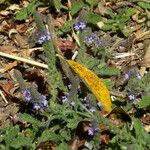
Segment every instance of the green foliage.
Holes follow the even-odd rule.
[[[90,12],[89,12],[84,16],[84,20],[89,23],[95,24],[103,19],[102,18],[100,15]]]
[[[146,148],[144,147],[150,148],[150,145],[148,144],[150,141],[150,136],[144,129],[139,119],[135,118],[133,118],[134,126],[136,137],[135,136],[137,144],[138,145],[136,145],[138,149],[143,150]]]
[[[104,26],[102,26],[102,29],[105,31],[110,30],[115,31],[120,30],[122,32],[125,26],[130,19],[131,16],[135,13],[135,9],[133,8],[127,8],[129,9],[120,11],[118,15],[114,15],[112,11],[108,10],[110,11],[107,10],[112,18],[110,19],[104,20]]]
[[[57,51],[56,46],[53,42],[53,36],[51,40],[46,40],[42,45],[47,58],[50,88],[50,99],[48,108],[37,112],[32,110],[29,113],[28,110],[21,110],[19,116],[19,122],[11,124],[4,123],[3,128],[0,128],[0,149],[4,150],[11,149],[17,149],[21,150],[26,149],[35,149],[43,142],[50,141],[56,145],[55,150],[69,150],[68,144],[76,135],[76,130],[80,122],[85,121],[89,121],[97,126],[102,124],[105,130],[109,132],[109,144],[104,146],[100,139],[102,130],[93,133],[95,134],[86,140],[92,145],[94,150],[103,149],[113,150],[117,149],[121,150],[132,149],[146,150],[150,149],[149,142],[150,136],[144,129],[139,119],[132,117],[133,127],[131,130],[131,122],[125,122],[124,125],[119,128],[113,124],[116,120],[112,123],[109,118],[103,117],[97,105],[96,97],[89,92],[87,88],[82,85],[79,78],[73,75],[69,78],[67,77],[58,70],[61,65],[56,56]],[[87,34],[84,29],[75,33],[79,41],[77,61],[82,64],[102,78],[104,77],[103,81],[109,89],[114,90],[115,81],[113,81],[110,77],[120,75],[120,69],[111,67],[109,67],[106,63],[109,57],[110,59],[113,51],[111,43],[111,36],[107,36],[107,34],[95,28],[98,22],[104,22],[103,31],[114,33],[121,31],[125,36],[129,34],[124,32],[124,29],[129,22],[131,16],[135,13],[135,9],[127,6],[126,8],[122,7],[116,11],[108,7],[105,7],[105,16],[102,17],[94,12],[95,7],[99,2],[99,0],[79,0],[72,3],[71,12],[72,20],[66,21],[63,27],[55,29],[59,37],[69,37],[73,33],[69,33],[73,28],[76,18],[76,16],[83,21],[87,23],[86,29],[90,29]],[[147,109],[150,104],[150,87],[150,77],[149,79],[150,71],[141,79],[138,79],[135,74],[131,77],[124,87],[123,91],[127,92],[129,88],[136,92],[140,92],[142,98],[138,105],[139,109]],[[40,16],[40,14],[34,11],[40,4],[45,5],[49,2],[48,1],[40,0],[33,0],[28,6],[17,13],[16,18],[18,20],[24,20],[33,14],[38,30],[42,35],[48,32]],[[29,88],[33,97],[36,98],[41,96],[40,93],[31,86],[26,86],[26,83],[19,72],[14,72],[21,89]],[[59,0],[53,0],[51,6],[54,6],[58,13],[63,14],[62,8],[66,8],[62,4],[63,1]],[[93,33],[97,35],[97,39],[101,41],[99,45],[94,41],[91,45],[87,43],[87,37],[92,35]],[[124,102],[122,107],[126,110],[132,109],[133,105],[131,101],[129,103],[124,97],[120,104]],[[142,8],[149,9],[149,3],[140,0],[135,2]],[[83,97],[87,96],[89,107],[83,107]],[[66,101],[62,102],[61,95],[62,97],[66,88],[68,96]],[[90,105],[96,108],[96,112],[89,111]],[[82,11],[83,6],[86,9],[85,14],[80,14],[79,11]],[[71,83],[72,87],[71,89],[67,88],[68,83]],[[84,144],[82,149],[89,150]],[[73,101],[76,103],[73,106],[69,103]],[[28,136],[24,136],[27,131]],[[53,31],[50,35],[54,35]],[[112,102],[113,106],[116,104]],[[74,78],[71,81],[70,78]]]
[[[143,1],[136,3],[142,8],[146,9],[150,9],[150,4],[147,0],[147,2],[141,2]]]
[[[145,108],[149,106],[150,106],[150,96],[143,96],[141,100],[138,104],[139,106],[137,107],[141,108]]]
[[[56,66],[55,48],[51,39],[51,41],[47,41],[47,40],[43,43],[43,47],[45,52],[48,59],[47,60],[48,67],[49,77],[49,82],[51,87],[51,91],[52,99],[55,100],[56,96],[56,88],[59,87],[59,89],[64,90],[64,87],[63,82],[61,76],[61,74],[57,71]],[[40,16],[41,15],[36,12],[34,13],[34,17],[38,30],[42,32],[40,33],[47,33],[47,32]]]
[[[59,37],[71,31],[73,27],[75,21],[73,18],[72,20],[66,21],[63,27],[60,27],[56,29],[56,33],[58,37]]]
[[[109,67],[104,64],[99,64],[95,70],[95,71],[98,75],[105,76],[114,76],[119,75],[120,71],[118,68]]]
[[[54,5],[57,11],[59,12],[62,6],[61,1],[62,0],[53,0]]]
[[[24,20],[31,16],[35,10],[41,3],[39,0],[34,0],[30,3],[28,3],[30,4],[26,7],[22,9],[21,8],[21,12],[20,10],[16,15],[16,20]]]
[[[92,8],[98,4],[99,2],[99,0],[86,0],[86,2],[90,5],[91,5]]]
[[[28,114],[24,113],[25,114],[20,114],[20,118],[23,119],[21,120],[36,126],[41,127],[46,125],[44,121],[42,122],[40,121]]]
[[[83,7],[84,6],[84,2],[81,0],[79,0],[75,2],[74,3],[71,8],[71,14],[74,15],[78,13]]]
[[[59,134],[54,133],[54,131],[46,129],[47,130],[44,130],[40,137],[38,139],[38,144],[39,144],[46,141],[53,141],[57,143],[58,142],[61,140],[61,136],[57,135]]]

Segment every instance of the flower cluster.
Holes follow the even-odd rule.
[[[100,130],[99,127],[94,127],[93,123],[89,123],[88,134],[89,136],[93,136],[95,134],[93,133]]]
[[[25,102],[32,103],[33,104],[33,108],[34,110],[38,110],[47,106],[48,105],[48,101],[47,101],[45,96],[40,94],[39,95],[38,93],[39,97],[35,98],[27,88],[26,90],[22,90],[21,93],[23,94],[24,100]]]
[[[142,76],[137,72],[135,68],[131,68],[128,72],[124,74],[124,80],[128,80],[127,81],[132,77],[130,76],[134,75],[135,72],[137,74],[135,74],[137,78],[140,80],[142,79]]]
[[[97,107],[102,108],[102,105],[100,104],[100,102],[97,102],[97,104],[95,105],[94,104],[92,105],[92,104],[90,104],[90,102],[88,101],[87,97],[85,97],[83,98],[83,106],[82,107],[88,109],[91,112],[93,113],[93,112],[96,112],[97,111]],[[96,106],[96,105],[98,105]]]
[[[41,36],[38,40],[39,45],[40,44],[43,44],[46,40],[50,40],[51,38],[50,32],[45,33],[47,34]]]
[[[74,26],[75,31],[83,30],[86,26],[87,25],[83,22],[76,22]]]

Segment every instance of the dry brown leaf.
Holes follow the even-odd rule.
[[[0,46],[0,52],[3,52],[11,54],[12,53],[18,51],[15,46],[7,45],[2,45],[4,46]]]
[[[147,49],[143,59],[141,63],[142,68],[143,67],[150,68],[150,43]]]
[[[5,68],[0,69],[0,73],[5,73],[5,72],[10,70],[16,66],[18,65],[18,61],[14,61],[14,62],[6,64],[4,67]]]
[[[1,80],[0,85],[1,89],[2,88],[5,93],[10,94],[12,89],[14,88],[14,83],[12,82],[7,82],[7,83],[3,81],[3,83]]]
[[[61,39],[57,41],[57,44],[59,48],[63,51],[70,50],[74,50],[76,46],[75,43],[72,42],[72,41],[64,39]]]
[[[105,14],[105,4],[106,6],[105,0],[101,0],[98,4],[98,5],[94,11],[95,12],[101,15],[102,16],[106,15]]]

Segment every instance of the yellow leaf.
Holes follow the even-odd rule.
[[[79,76],[85,83],[89,88],[91,91],[96,97],[104,107],[107,112],[110,112],[112,110],[111,105],[110,95],[108,90],[104,83],[101,80],[98,76],[88,69],[84,67],[78,63],[72,60],[67,60],[67,61],[70,66]]]

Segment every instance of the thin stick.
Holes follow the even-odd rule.
[[[26,63],[40,67],[46,69],[48,69],[48,65],[34,61],[35,60],[31,60],[24,58],[12,55],[2,52],[0,52],[0,56],[12,59],[20,61]]]
[[[1,90],[0,89],[0,94],[6,104],[8,104],[8,102],[5,97]]]

